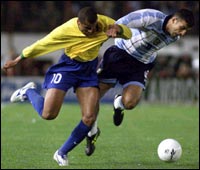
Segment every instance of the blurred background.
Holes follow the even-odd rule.
[[[199,98],[199,1],[147,1],[117,1],[54,1],[1,1],[1,67],[6,60],[16,58],[26,46],[30,45],[37,40],[43,37],[53,29],[59,25],[76,16],[80,8],[90,5],[96,8],[98,13],[110,16],[115,20],[133,11],[145,8],[150,8],[157,9],[167,14],[171,14],[181,8],[186,8],[191,10],[194,12],[195,20],[195,27],[184,37],[179,41],[166,47],[158,52],[157,63],[154,69],[150,72],[148,85],[143,97],[146,102],[155,102],[172,103],[177,102],[194,103],[198,104]],[[10,69],[8,73],[1,71],[1,102],[8,102],[12,92],[29,81],[35,81],[38,86],[38,90],[43,94],[46,92],[40,88],[46,71],[52,64],[56,63],[63,51],[61,50],[37,58],[25,60],[13,69]],[[117,88],[111,90],[102,100],[104,102],[112,102],[114,94],[121,91],[121,88],[118,84]],[[99,54],[100,58],[107,47],[113,44],[113,38],[103,45]],[[70,90],[65,101],[76,101],[73,91]]]

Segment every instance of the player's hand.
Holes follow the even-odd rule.
[[[6,72],[7,72],[7,69],[11,68],[17,65],[18,63],[21,59],[20,55],[18,58],[17,56],[17,58],[13,60],[9,60],[4,64],[2,69]]]
[[[118,36],[117,35],[121,32],[121,27],[119,25],[115,24],[111,25],[109,25],[109,27],[107,31],[106,32],[107,36],[114,38]]]

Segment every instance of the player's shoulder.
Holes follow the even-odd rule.
[[[100,14],[97,15],[98,18],[98,22],[104,25],[114,24],[115,22],[116,21],[112,18],[108,16]]]
[[[147,16],[159,18],[161,19],[166,17],[166,14],[161,11],[160,11],[156,9],[153,9],[148,8],[140,10],[141,13],[143,13],[143,16]]]
[[[156,12],[154,13],[158,12],[161,13],[159,12],[163,13],[159,10],[150,8],[144,8],[146,9],[142,9],[135,11],[138,12]]]
[[[61,25],[60,26],[60,27],[65,28],[70,28],[77,27],[77,19],[79,18],[75,17],[73,18],[72,18],[69,20],[65,22]]]
[[[104,20],[108,18],[109,18],[111,17],[101,14],[97,14],[98,20]]]
[[[142,9],[135,11],[132,12],[137,13],[146,14],[147,16],[147,14],[151,15],[152,14],[165,14],[161,11],[156,9],[146,8],[144,9]]]
[[[123,17],[126,18],[132,18],[133,16],[137,16],[138,19],[145,17],[150,17],[162,19],[163,18],[167,16],[161,11],[157,10],[158,9],[144,8],[146,9],[141,9],[134,11],[131,12],[125,16]]]
[[[73,18],[72,18],[65,22],[64,24],[73,25],[76,23],[77,23],[77,19],[79,18],[75,17]]]

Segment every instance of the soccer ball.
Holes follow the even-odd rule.
[[[182,148],[179,142],[174,139],[166,139],[162,141],[161,142],[158,146],[157,150],[158,156],[160,159],[160,160],[168,162],[174,162],[180,159],[180,158],[182,154]]]

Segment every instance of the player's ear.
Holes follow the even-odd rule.
[[[172,16],[172,23],[176,23],[175,24],[178,22],[178,18],[174,16],[173,18]]]

